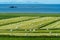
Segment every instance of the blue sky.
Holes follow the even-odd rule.
[[[17,4],[15,3],[20,4],[60,4],[60,0],[0,0],[0,4],[6,4],[4,3],[8,4],[6,3],[11,4]]]

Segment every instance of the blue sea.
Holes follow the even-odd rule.
[[[33,13],[31,12],[36,13],[60,13],[60,4],[0,4],[0,12],[15,12],[13,13],[17,12],[21,12],[25,13],[26,12],[31,13],[29,12]],[[10,8],[10,6],[16,6],[18,8]]]

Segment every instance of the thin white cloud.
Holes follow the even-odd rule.
[[[37,3],[49,4],[60,4],[60,0],[0,0],[0,3],[19,3],[26,4],[24,3],[28,4],[31,3],[29,4],[34,3],[36,4]]]

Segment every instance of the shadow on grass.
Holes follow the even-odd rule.
[[[10,37],[15,38],[13,37],[19,38],[24,37],[22,38],[27,38],[25,37],[30,38],[60,38],[60,36],[17,36],[11,35],[13,36],[7,35],[0,35],[0,37]]]

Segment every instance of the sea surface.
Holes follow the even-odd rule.
[[[22,13],[28,12],[41,13],[60,13],[60,4],[0,4],[0,12],[24,12]],[[18,8],[9,8],[12,6],[16,6]]]

